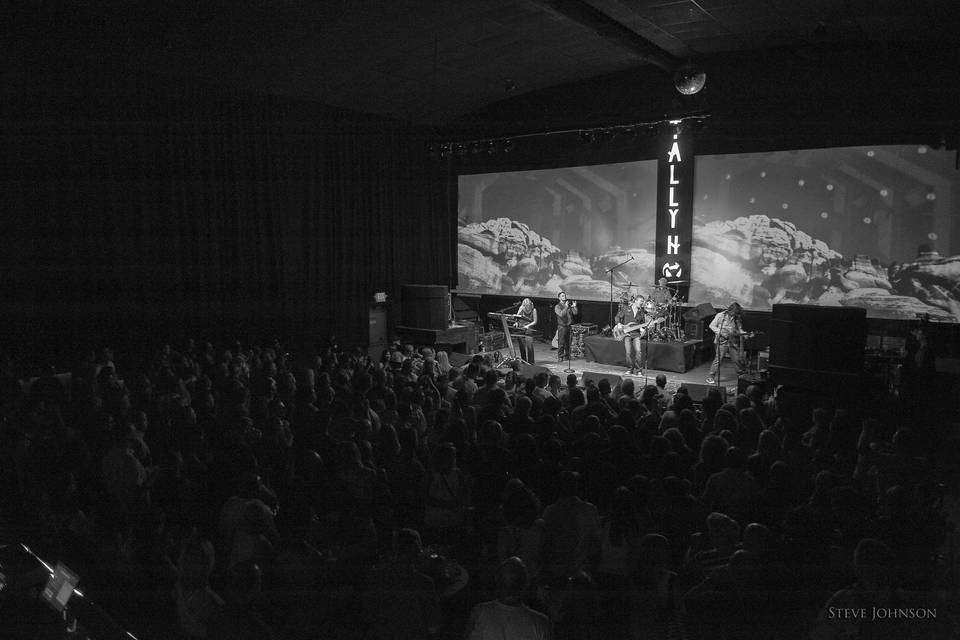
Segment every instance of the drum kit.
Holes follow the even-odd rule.
[[[666,285],[652,285],[649,295],[633,294],[631,290],[633,286],[632,282],[625,290],[621,290],[619,297],[619,304],[621,309],[628,307],[636,298],[640,298],[643,311],[647,317],[647,321],[661,319],[660,323],[655,325],[648,335],[650,341],[666,342],[675,341],[685,341],[682,317],[682,307],[683,301],[677,288]]]

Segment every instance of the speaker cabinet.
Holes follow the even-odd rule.
[[[857,307],[825,307],[809,305],[775,304],[772,311],[769,366],[798,370],[857,374],[863,371],[867,326],[866,309]]]
[[[382,304],[370,304],[369,311],[368,353],[372,359],[379,359],[381,353],[386,349],[388,342],[388,309],[386,305]]]
[[[684,333],[687,340],[704,340],[704,322],[701,320],[687,320],[684,324]]]
[[[697,383],[685,382],[680,385],[684,387],[688,390],[688,394],[695,403],[702,403],[706,397],[710,389],[716,388],[716,385]],[[720,390],[721,394],[726,395],[726,387],[721,385]]]
[[[446,286],[440,285],[401,285],[401,325],[408,327],[435,330],[442,330],[447,328],[450,314],[448,290]]]
[[[580,385],[586,387],[589,381],[597,385],[601,379],[607,379],[612,389],[616,387],[621,382],[622,378],[620,375],[614,373],[594,372],[585,370],[582,374]]]

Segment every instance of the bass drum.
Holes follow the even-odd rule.
[[[652,317],[659,317],[665,315],[665,310],[664,305],[658,304],[651,299],[647,299],[643,306],[643,309],[646,315]]]

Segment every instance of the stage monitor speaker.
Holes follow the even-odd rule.
[[[686,320],[684,324],[684,334],[688,340],[702,340],[704,337],[704,322],[701,320]]]
[[[401,325],[413,328],[436,330],[447,329],[450,316],[448,288],[443,285],[401,285]]]
[[[683,319],[689,321],[694,321],[703,320],[715,314],[716,312],[712,304],[708,303],[701,303],[683,314]]]
[[[857,374],[863,371],[867,328],[866,309],[858,307],[824,307],[812,305],[774,304],[772,313],[769,366],[800,370]]]
[[[716,385],[685,382],[679,385],[686,388],[691,399],[696,403],[702,403],[711,388],[716,388]],[[725,393],[725,387],[721,386],[720,388],[721,394]]]
[[[547,367],[539,365],[527,363],[523,361],[520,361],[520,374],[527,378],[527,379],[535,377],[539,373],[546,373],[549,375],[550,371]]]
[[[621,382],[622,378],[620,375],[613,373],[587,371],[585,370],[582,374],[580,385],[585,388],[589,382],[593,382],[595,386],[598,385],[601,379],[607,379],[612,389],[616,387]]]
[[[738,395],[745,394],[746,390],[749,386],[759,386],[766,394],[768,391],[768,377],[758,374],[743,374],[738,377],[738,382],[737,391]]]
[[[499,368],[505,360],[509,362],[510,358],[509,352],[505,349],[499,349],[469,354],[460,353],[452,351],[448,352],[448,359],[452,367],[464,367],[472,361],[478,355],[482,357],[487,366],[495,367]]]

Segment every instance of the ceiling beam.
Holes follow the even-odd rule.
[[[651,64],[671,73],[684,62],[648,40],[626,26],[583,0],[527,0],[530,2],[545,9],[554,14],[578,24],[590,30],[608,42],[632,53],[646,63]]]

